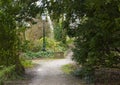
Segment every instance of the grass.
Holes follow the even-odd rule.
[[[61,67],[62,71],[66,74],[70,74],[76,69],[75,65],[71,64],[67,64],[65,65],[64,65]]]
[[[32,68],[34,66],[34,62],[33,64],[32,60],[28,60],[24,58],[20,58],[21,64],[26,68]]]

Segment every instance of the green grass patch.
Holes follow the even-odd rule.
[[[32,60],[29,60],[23,57],[20,58],[21,63],[24,67],[25,68],[30,68],[34,66],[34,62],[33,64]]]
[[[62,71],[66,74],[72,74],[70,73],[74,72],[75,68],[76,69],[75,65],[71,64],[68,64],[64,65],[61,67]]]
[[[21,61],[22,65],[26,68],[30,68],[34,66],[34,65],[31,60],[23,60],[25,61]]]

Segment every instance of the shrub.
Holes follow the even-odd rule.
[[[20,49],[22,52],[26,52],[29,48],[30,49],[29,47],[30,45],[30,41],[26,40],[22,42],[21,41]]]
[[[36,52],[40,51],[42,48],[41,48],[39,39],[37,40],[33,41],[35,42],[30,42],[33,44],[30,45],[31,49],[31,51]]]
[[[73,72],[74,75],[81,78],[82,79],[83,79],[88,83],[93,83],[94,81],[94,70],[92,68],[88,67],[81,67],[77,69]]]
[[[46,49],[49,50],[50,50],[54,51],[55,47],[57,44],[58,43],[54,40],[47,37],[45,37],[45,42],[46,40],[45,45],[46,43]],[[39,43],[42,50],[43,43],[43,39],[42,37],[39,41]]]
[[[25,53],[25,57],[29,59],[38,58],[46,58],[53,57],[54,56],[54,52],[52,51],[45,51],[33,52],[29,51]]]
[[[23,57],[20,58],[21,63],[25,68],[29,68],[33,67],[33,64],[31,60],[28,60]]]
[[[47,37],[45,38],[46,42],[45,45],[46,43],[46,50],[54,51],[61,52],[66,50],[66,45],[61,42],[58,42],[53,39]],[[43,38],[42,38],[39,40],[40,44],[40,48],[42,49],[43,42]]]
[[[0,73],[0,85],[3,85],[3,81],[8,79],[9,77],[12,78],[14,76],[16,76],[12,74],[14,74],[13,71],[14,69],[15,71],[15,66],[14,65],[12,66],[7,67],[1,66]],[[12,77],[11,77],[11,76],[12,76]]]
[[[64,73],[69,74],[70,74],[76,69],[74,65],[72,64],[67,64],[63,66],[62,66],[61,70],[62,69]]]

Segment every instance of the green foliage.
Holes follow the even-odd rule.
[[[18,68],[19,70],[20,71],[16,70],[16,74],[17,72],[20,76],[21,73],[23,73],[23,69],[20,68],[22,67],[19,61],[18,52],[18,45],[19,47],[18,42],[18,38],[16,30],[16,26],[15,21],[13,17],[13,15],[12,15],[8,12],[5,11],[8,9],[7,5],[5,10],[1,10],[0,15],[0,56],[1,54],[0,59],[0,65],[8,66],[15,65],[17,70]]]
[[[66,30],[64,28],[62,22],[61,24],[62,21],[60,19],[58,23],[55,23],[54,32],[55,37],[54,35],[55,40],[63,43],[66,44]]]
[[[50,0],[48,3],[47,0],[46,1],[46,3],[51,16],[55,19],[59,20],[62,17],[60,16],[64,16],[65,18],[63,22],[64,28],[67,29],[67,32],[69,36],[75,37],[75,43],[74,41],[75,47],[73,50],[74,52],[73,59],[80,64],[86,69],[87,69],[88,73],[92,71],[88,69],[92,69],[93,73],[96,68],[100,68],[104,67],[104,68],[108,67],[113,68],[120,68],[119,66],[120,62],[120,1],[118,0],[66,0],[56,1]]]
[[[54,1],[50,0],[48,4],[47,2],[49,12],[53,14],[50,15],[55,19],[59,19],[65,14],[64,26],[65,26],[68,31],[72,29],[74,30],[76,34],[74,35],[76,38],[75,43],[74,56],[74,60],[75,60],[84,66],[90,65],[92,67],[117,67],[117,64],[119,64],[120,58],[119,54],[120,52],[120,44],[119,30],[120,32],[119,25],[120,27],[119,19],[120,15],[118,14],[120,13],[119,8],[119,4],[120,2],[117,0],[101,0],[103,1],[95,0],[79,0],[71,1],[73,0],[59,1]],[[60,6],[62,6],[63,7],[61,11],[59,7]],[[70,24],[75,24],[71,28]],[[79,20],[79,23],[75,20]],[[72,31],[71,34],[69,35],[72,35]],[[59,13],[59,14],[56,13],[60,12]]]
[[[43,48],[40,47],[39,38],[38,40],[32,41],[30,42],[29,46],[29,50],[35,52],[37,52],[41,50]]]
[[[26,50],[25,55],[25,57],[29,59],[36,58],[45,58],[54,57],[54,52],[64,52],[67,48],[68,47],[64,44],[60,42],[57,42],[53,39],[46,37],[45,38],[46,51],[41,51],[43,46],[43,38],[41,38],[41,39],[36,41],[36,43],[35,43],[33,48],[32,49],[32,50],[27,49],[29,50]]]
[[[65,74],[69,74],[73,73],[76,68],[75,67],[73,64],[67,64],[63,66],[61,67],[63,68],[61,68]]]
[[[25,53],[25,57],[29,59],[38,58],[47,58],[54,57],[54,52],[50,51],[45,51],[33,52],[28,51],[28,52]]]
[[[119,24],[115,23],[117,22],[113,22],[118,18],[116,17],[120,17],[120,16],[118,16],[119,11],[115,11],[118,10],[117,3],[117,1],[110,1],[109,3],[106,1],[100,1],[101,3],[96,2],[93,0],[93,2],[84,2],[89,8],[88,8],[85,6],[88,12],[86,12],[88,18],[85,23],[80,25],[79,28],[79,33],[77,33],[77,35],[81,35],[76,39],[75,44],[76,48],[74,50],[75,54],[74,55],[75,57],[73,58],[81,64],[84,65],[90,65],[92,67],[117,67],[118,63],[119,65],[120,58],[119,53],[119,49],[120,45],[118,45],[119,41],[119,35],[118,31],[120,31],[118,27]],[[93,6],[93,8],[90,8],[89,4],[91,3],[95,4],[91,6]],[[92,14],[92,12],[95,8],[95,10]],[[104,13],[103,10],[102,10],[104,7]],[[102,5],[102,8],[100,8],[101,7]],[[104,4],[105,3],[107,4]],[[115,6],[117,7],[114,7]],[[115,13],[117,14],[114,14]]]
[[[7,67],[13,65],[15,65],[15,69],[13,73],[15,72],[16,74],[21,75],[24,73],[24,69],[19,60],[19,54],[20,48],[19,44],[20,45],[18,36],[19,36],[18,29],[20,28],[16,27],[19,26],[15,24],[18,22],[21,22],[24,18],[24,21],[26,21],[26,17],[28,18],[29,13],[34,9],[35,5],[33,7],[33,2],[36,2],[34,1],[24,1],[24,2],[21,0],[0,0],[0,9],[1,7],[0,12],[0,56],[1,54],[0,59],[0,65],[3,65]],[[32,17],[36,14],[34,14],[30,16],[32,16]],[[32,5],[32,8],[29,8],[30,6],[31,7]],[[28,11],[28,8],[30,9]],[[28,7],[27,9],[26,8],[27,7]],[[38,12],[37,10],[36,12]],[[19,28],[17,29],[15,28]]]
[[[26,68],[30,68],[34,66],[34,65],[31,60],[28,60],[22,56],[21,55],[20,60],[22,65]]]
[[[20,48],[21,52],[25,52],[31,48],[29,48],[30,44],[30,41],[26,40],[22,42],[21,41],[19,48],[20,46],[19,50]]]
[[[46,44],[45,42],[46,46],[46,50],[51,51],[62,52],[66,50],[66,45],[63,44],[63,43],[56,41],[53,39],[47,37],[45,38]],[[40,47],[42,50],[43,42],[43,38],[41,38],[39,42],[40,43]]]
[[[4,81],[10,77],[10,76],[14,76],[12,75],[13,73],[12,72],[15,68],[15,66],[11,66],[7,67],[2,66],[2,69],[0,69],[0,85],[3,85],[3,81]]]
[[[55,26],[54,30],[54,34],[55,36],[54,35],[55,40],[60,41],[62,40],[62,29],[60,25],[59,24]]]
[[[46,50],[53,50],[54,52],[55,47],[57,44],[58,43],[54,40],[47,37],[45,37],[45,40]],[[42,37],[39,41],[40,46],[42,49],[43,43],[43,39]]]
[[[94,81],[94,77],[95,77],[94,73],[94,69],[93,69],[90,67],[79,67],[81,68],[76,68],[78,69],[74,70],[73,75],[74,75],[80,78],[85,80],[85,81],[89,83],[93,83]]]

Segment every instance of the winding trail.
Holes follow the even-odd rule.
[[[35,68],[31,70],[28,70],[28,71],[29,74],[33,74],[34,76],[31,80],[28,85],[86,85],[82,83],[82,81],[70,75],[67,75],[62,72],[61,67],[62,66],[66,64],[73,63],[73,61],[71,61],[70,57],[72,54],[73,53],[69,53],[67,58],[65,59],[48,60],[43,60],[37,61],[39,60],[35,61],[33,61],[39,65]]]

